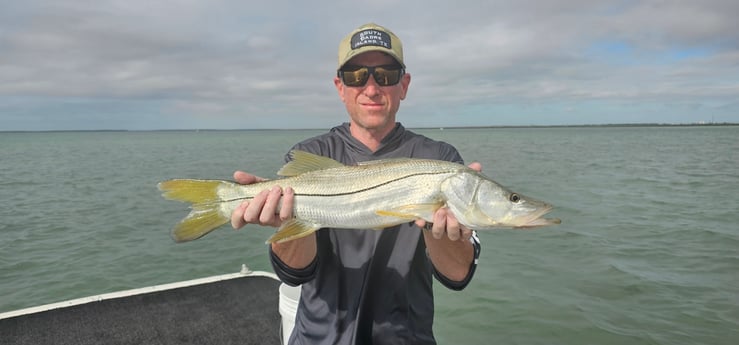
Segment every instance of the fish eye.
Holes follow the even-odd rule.
[[[521,199],[519,195],[515,193],[511,193],[509,196],[509,201],[513,202],[514,203],[518,203],[520,200]]]

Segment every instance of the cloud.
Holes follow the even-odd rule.
[[[339,1],[291,2],[192,1],[33,1],[7,3],[0,16],[0,129],[111,128],[136,129],[198,127],[248,128],[280,127],[287,125],[328,127],[347,118],[332,85],[338,41],[355,26],[372,21],[388,26],[403,39],[407,63],[413,79],[409,96],[399,114],[399,120],[420,126],[432,120],[434,125],[507,124],[512,118],[527,123],[621,122],[613,109],[648,114],[645,122],[669,122],[711,117],[710,113],[720,114],[720,118],[739,122],[739,109],[734,99],[739,92],[739,28],[733,14],[739,12],[736,1],[625,1],[605,4],[589,1],[475,1],[452,3],[440,1],[376,2],[370,5]],[[70,121],[43,121],[48,117]],[[577,112],[589,111],[587,118]]]

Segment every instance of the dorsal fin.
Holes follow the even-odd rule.
[[[301,150],[292,150],[290,154],[293,160],[285,164],[277,173],[279,176],[296,176],[307,172],[339,167],[345,166],[343,164],[330,158],[317,155]]]

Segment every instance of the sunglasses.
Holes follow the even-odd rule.
[[[397,65],[367,66],[350,66],[352,65],[344,67],[338,71],[338,76],[346,86],[355,87],[365,86],[371,74],[376,82],[379,86],[390,86],[398,84],[402,76],[405,72],[401,66]]]

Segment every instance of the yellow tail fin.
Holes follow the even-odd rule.
[[[163,195],[166,199],[192,203],[193,204],[218,202],[220,199],[217,194],[217,188],[221,185],[227,185],[229,182],[218,180],[177,179],[174,179],[158,183],[159,190],[163,192]]]
[[[173,239],[177,242],[184,242],[194,240],[199,238],[230,221],[230,215],[222,213],[222,201],[218,194],[219,187],[228,187],[233,184],[232,182],[213,180],[177,179],[166,181],[159,183],[158,187],[163,193],[163,197],[172,200],[187,202],[191,203],[192,210],[180,223],[176,225],[172,232]]]

